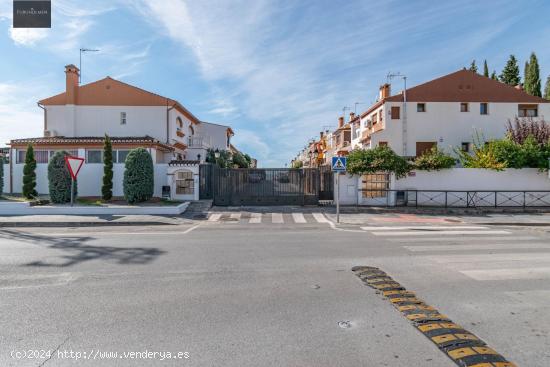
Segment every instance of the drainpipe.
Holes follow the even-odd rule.
[[[408,137],[407,116],[407,97],[406,93],[407,87],[406,83],[407,77],[405,76],[403,77],[404,83],[404,87],[403,98],[404,102],[403,107],[403,119],[402,124],[403,146],[403,155],[407,157],[407,141]]]
[[[44,113],[44,131],[48,130],[47,129],[47,111],[44,106],[39,103],[41,102],[37,102],[37,106],[42,109],[43,109]]]
[[[169,138],[170,140],[169,131],[169,112],[173,109],[175,108],[176,104],[175,102],[171,107],[168,107],[168,98],[166,101],[167,108],[166,115],[166,144],[170,144]]]

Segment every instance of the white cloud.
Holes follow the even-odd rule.
[[[51,30],[43,28],[9,28],[9,32],[10,38],[14,41],[16,45],[25,46],[34,46],[37,42],[46,38]]]

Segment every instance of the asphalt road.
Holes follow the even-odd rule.
[[[267,217],[252,225],[247,213],[225,220],[196,222],[181,226],[141,228],[0,229],[0,366],[352,366],[456,366],[373,289],[365,286],[350,270],[355,265],[378,266],[424,300],[486,341],[489,345],[519,366],[544,367],[550,366],[550,282],[550,238],[543,228],[468,225],[464,223],[422,223],[420,229],[392,223],[381,229],[380,224],[352,225],[336,228],[305,213],[304,221],[289,213],[270,221]],[[49,360],[42,351],[55,350]]]

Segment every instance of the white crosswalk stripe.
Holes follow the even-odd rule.
[[[539,238],[532,236],[494,236],[489,237],[479,236],[480,237],[472,236],[455,236],[457,237],[446,236],[445,240],[448,242],[458,243],[463,242],[474,243],[479,241],[488,242],[490,241],[495,242],[505,241],[508,242],[525,241],[536,240]],[[429,237],[425,238],[390,238],[386,240],[388,241],[396,243],[427,243],[434,242],[441,243],[443,239],[439,238],[432,238]]]
[[[329,223],[329,220],[321,213],[312,213],[313,216],[315,220],[319,223]]]
[[[221,213],[213,213],[213,215],[212,213],[208,219],[209,222],[215,222],[219,221],[222,215]]]
[[[327,217],[322,213],[316,213],[306,214],[299,212],[287,213],[289,214],[278,212],[267,213],[251,212],[221,212],[216,213],[211,213],[206,221],[211,222],[235,224],[237,223],[242,224],[246,223],[249,224],[294,224],[298,225],[313,224],[329,224],[331,223]]]
[[[272,223],[279,224],[285,223],[284,222],[283,217],[283,214],[281,213],[271,213],[272,219]]]
[[[251,217],[249,221],[249,223],[254,224],[260,224],[262,221],[262,214],[260,213],[251,213]]]
[[[446,251],[461,251],[484,250],[505,250],[528,249],[550,249],[550,243],[532,243],[529,242],[525,243],[490,243],[468,244],[464,244],[428,245],[402,246],[406,249],[412,252]]]
[[[292,217],[295,223],[307,223],[307,222],[303,214],[301,213],[292,213]]]
[[[550,279],[550,267],[536,267],[534,268],[506,268],[482,270],[469,270],[459,271],[463,274],[473,279],[481,281],[502,280],[514,280],[537,279]]]

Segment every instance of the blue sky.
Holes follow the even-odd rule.
[[[400,71],[408,76],[409,85],[414,85],[459,69],[476,59],[479,67],[487,59],[490,70],[501,71],[510,53],[519,59],[521,71],[531,51],[535,51],[539,59],[543,84],[550,72],[550,21],[550,1],[487,0],[483,1],[357,0],[338,1],[258,0],[251,1],[115,0],[52,0],[52,29],[16,30],[11,29],[12,1],[2,0],[0,6],[0,140],[2,144],[13,138],[42,136],[42,112],[36,105],[36,101],[64,90],[64,64],[77,63],[79,47],[99,48],[101,52],[84,56],[83,65],[83,83],[110,76],[179,101],[202,120],[230,124],[236,132],[234,143],[242,150],[257,158],[262,166],[283,166],[314,136],[325,127],[334,127],[343,107],[359,102],[358,110],[364,109],[376,99],[378,86],[386,81],[386,73]],[[394,93],[403,87],[395,80]]]

